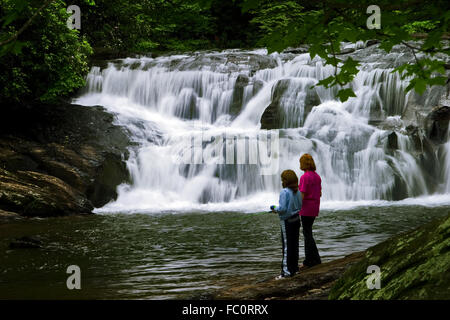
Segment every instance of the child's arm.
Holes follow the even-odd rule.
[[[280,193],[279,200],[279,206],[275,206],[274,211],[280,214],[285,213],[287,210],[287,204],[288,206],[287,199],[287,192],[284,191],[286,190],[282,190]]]

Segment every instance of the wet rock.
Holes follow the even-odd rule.
[[[220,283],[226,288],[204,295],[212,299],[255,300],[271,300],[275,299],[296,300],[327,299],[329,290],[342,273],[356,263],[364,256],[364,252],[360,252],[349,255],[343,258],[328,262],[303,270],[292,277],[280,280],[274,280],[275,276],[266,278],[247,276],[244,278],[237,277],[229,280],[225,283]]]
[[[12,249],[27,249],[42,248],[42,242],[39,236],[24,236],[24,237],[18,238],[10,242],[9,247]]]
[[[369,103],[370,103],[369,110],[369,124],[376,125],[381,124],[385,119],[384,113],[381,104],[379,100],[375,99],[371,99]]]
[[[16,218],[20,217],[17,213],[9,211],[1,210],[0,208],[0,218]]]
[[[272,129],[277,129],[279,128],[282,121],[279,110],[278,105],[276,102],[271,102],[268,107],[264,111],[260,121],[261,123],[261,129],[271,130]]]
[[[412,139],[416,152],[421,153],[424,151],[424,138],[422,134],[420,129],[416,126],[412,125],[410,125],[406,127],[406,132]]]
[[[0,169],[0,205],[3,209],[19,213],[25,216],[58,216],[67,214],[84,213],[88,213],[92,211],[93,207],[90,201],[80,192],[76,190],[60,179],[56,177],[41,173],[32,171],[18,171],[14,173]]]
[[[55,105],[46,105],[4,106],[7,117],[0,119],[0,209],[17,213],[24,216],[52,216],[85,213],[90,213],[95,206],[101,206],[117,197],[116,186],[130,179],[124,160],[128,157],[127,147],[131,144],[124,129],[113,124],[114,118],[101,107],[86,107],[62,103]]]
[[[243,74],[239,74],[236,80],[233,92],[232,102],[230,108],[230,114],[234,115],[234,116],[239,114],[242,108],[245,87],[247,86],[249,82],[249,78],[245,75]]]
[[[278,65],[276,59],[271,56],[264,55],[250,54],[248,59],[248,63],[250,67],[250,74],[252,75],[259,70],[276,68]]]
[[[312,83],[305,86],[299,86],[296,88],[291,85],[291,79],[281,79],[276,83],[272,89],[272,100],[268,107],[265,110],[261,118],[261,129],[277,129],[285,127],[285,120],[288,116],[284,106],[288,105],[294,108],[301,108],[301,106],[292,105],[294,102],[291,97],[286,97],[285,95],[288,89],[295,90],[303,90],[305,97],[303,108],[303,116],[298,115],[298,118],[290,119],[289,126],[292,127],[297,127],[303,124],[307,116],[311,111],[313,107],[319,105],[321,102],[315,88],[310,88]],[[297,92],[293,92],[294,97]]]
[[[394,182],[390,195],[390,199],[388,200],[399,201],[408,198],[409,194],[407,185],[403,177],[397,172],[395,172],[394,175]]]
[[[387,143],[387,148],[390,149],[397,150],[398,148],[398,138],[396,133],[395,132],[391,132],[388,136]]]
[[[286,48],[284,51],[283,49],[283,53],[301,54],[308,53],[309,51],[309,46],[305,45],[304,46],[300,46],[295,48],[290,48],[292,47]]]
[[[450,117],[450,107],[446,106],[442,106],[434,109],[427,117],[425,121],[426,130],[428,138],[437,144],[441,144],[446,142],[448,138],[447,134],[449,125]]]
[[[280,79],[274,86],[272,90],[272,100],[268,107],[264,111],[260,121],[261,123],[261,129],[278,129],[282,123],[284,118],[283,113],[280,107],[280,101],[283,95],[289,87],[290,83],[290,79]]]
[[[120,156],[113,154],[106,154],[97,172],[95,183],[89,185],[86,191],[86,195],[91,202],[96,207],[101,207],[117,197],[116,187],[121,183],[129,181],[129,174],[127,170],[125,162],[121,158]]]
[[[253,84],[253,91],[252,93],[254,97],[264,86],[264,82],[260,80],[255,80]]]
[[[394,116],[396,117],[388,117],[382,122],[377,127],[383,130],[394,131],[402,131],[403,127],[404,127],[404,123],[400,117],[398,116]]]
[[[448,290],[450,286],[450,274],[447,269],[450,264],[450,214],[448,216],[431,222],[409,232],[395,236],[367,250],[362,260],[348,269],[332,288],[329,295],[329,299],[370,299],[391,300],[395,299],[432,300],[448,299]],[[367,269],[371,265],[377,265],[381,271],[381,288],[376,290],[368,290],[366,282],[368,278]]]
[[[356,49],[353,47],[348,47],[343,49],[338,53],[336,54],[338,55],[348,54],[354,52]]]
[[[376,44],[380,43],[380,40],[374,39],[370,40],[367,40],[365,44],[366,48],[370,46],[372,46]]]
[[[431,299],[448,299],[448,289],[450,285],[450,275],[447,270],[450,263],[450,215],[444,218],[438,219],[411,231],[390,238],[383,242],[370,248],[364,252],[355,253],[340,259],[325,263],[306,269],[292,277],[276,281],[272,277],[262,280],[260,276],[235,277],[217,284],[225,288],[212,292],[204,293],[205,299],[271,300],[275,299],[279,300],[344,299],[380,299],[384,300],[401,299],[412,299],[416,300]],[[379,266],[381,271],[381,288],[377,290],[368,290],[366,282],[369,276],[366,269],[371,265]]]
[[[197,96],[192,89],[185,88],[181,91],[177,101],[177,105],[176,109],[177,111],[176,116],[186,119],[199,119],[200,114],[197,106]]]
[[[306,92],[306,95],[304,108],[304,115],[302,123],[305,121],[307,116],[311,111],[313,107],[321,104],[321,101],[317,92],[314,88],[308,88]]]

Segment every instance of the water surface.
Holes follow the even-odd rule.
[[[279,225],[277,216],[270,214],[255,214],[231,212],[202,213],[191,212],[167,214],[103,214],[42,219],[27,219],[0,224],[0,299],[184,299],[216,289],[228,278],[248,275],[265,277],[276,276],[279,272],[281,253]],[[345,210],[322,210],[315,226],[315,236],[323,260],[328,261],[369,247],[393,235],[421,225],[434,218],[450,213],[450,206],[431,207],[406,205],[401,206],[361,207]],[[26,235],[40,235],[45,246],[41,249],[8,249],[10,240]],[[69,265],[78,265],[81,269],[81,290],[67,290],[66,285],[66,270]],[[302,237],[299,256],[303,257]]]

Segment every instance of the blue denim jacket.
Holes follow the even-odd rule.
[[[275,206],[275,210],[279,215],[280,220],[285,220],[290,218],[299,212],[301,208],[302,204],[302,200],[300,191],[298,191],[294,194],[290,188],[283,188],[280,193],[279,200],[279,206]]]

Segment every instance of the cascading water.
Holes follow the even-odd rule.
[[[433,192],[419,159],[413,140],[405,131],[415,94],[404,92],[408,82],[391,72],[403,55],[399,52],[386,55],[376,48],[365,48],[355,52],[356,57],[363,55],[361,70],[351,85],[357,96],[343,103],[336,99],[337,88],[312,87],[315,83],[335,73],[333,67],[324,65],[320,58],[311,59],[308,54],[267,54],[265,50],[247,51],[233,51],[153,58],[131,58],[110,62],[106,68],[93,67],[87,78],[87,85],[82,95],[73,102],[84,105],[102,105],[117,116],[118,123],[127,127],[139,147],[132,149],[128,164],[133,184],[119,186],[119,198],[98,211],[140,212],[178,210],[228,210],[251,211],[263,210],[276,201],[280,187],[279,174],[286,169],[294,169],[300,174],[298,159],[302,153],[309,153],[316,159],[317,171],[322,176],[324,204],[342,201],[394,200],[427,195]],[[252,162],[265,147],[255,146],[251,141],[264,141],[265,130],[261,130],[261,120],[266,117],[265,109],[274,109],[277,116],[272,125],[279,129],[276,136],[271,131],[267,156],[277,162],[276,171],[271,174],[261,174],[259,160]],[[450,193],[450,146],[446,144],[447,155],[444,162],[446,193]],[[430,110],[435,101],[429,90],[421,107]],[[279,152],[270,149],[271,142],[278,142]]]
[[[444,181],[443,188],[442,188],[444,193],[449,194],[450,194],[450,142],[450,125],[449,125],[447,133],[447,141],[443,146],[444,153],[443,162],[444,163],[443,170],[443,176],[447,178]]]

